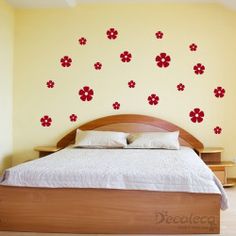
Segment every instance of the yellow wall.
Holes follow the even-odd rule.
[[[11,165],[12,145],[12,93],[13,71],[13,56],[14,34],[14,13],[13,9],[2,0],[0,0],[0,69],[0,130],[0,172]]]
[[[231,160],[236,156],[234,141],[236,137],[236,111],[235,107],[236,95],[236,12],[226,9],[219,5],[210,4],[206,5],[200,4],[120,4],[114,5],[93,4],[81,5],[72,9],[42,10],[16,10],[16,39],[14,97],[14,164],[36,157],[37,153],[32,151],[34,146],[55,144],[61,136],[71,129],[92,119],[113,114],[128,113],[136,113],[150,115],[168,120],[184,128],[195,135],[207,146],[225,146],[224,159]],[[164,51],[171,55],[171,65],[165,69],[156,68],[155,61],[156,55]],[[95,92],[94,99],[90,102],[82,102],[77,94],[80,88],[86,85],[92,87]],[[190,121],[189,112],[199,106],[205,113],[204,122],[195,124]],[[132,52],[133,58],[130,63],[122,63],[118,55],[125,50]],[[68,68],[62,68],[59,62],[60,58],[66,55],[71,56],[73,60],[72,66]],[[147,97],[152,93],[157,93],[160,98],[159,106],[150,106],[147,101]],[[198,61],[206,66],[206,72],[202,75],[195,75],[192,68]],[[107,40],[106,31],[111,27],[115,27],[119,33],[117,40]],[[213,91],[218,86],[225,87],[226,93],[224,98],[218,99],[214,96]],[[46,128],[41,126],[40,118],[45,115],[49,115],[53,121],[51,126]],[[101,61],[104,65],[101,71],[93,70],[93,64],[97,61]],[[89,42],[84,46],[80,46],[77,41],[80,36],[86,37]],[[78,115],[78,121],[74,123],[69,122],[69,116],[72,112]],[[163,31],[165,35],[162,40],[157,40],[154,33],[159,30]],[[180,82],[185,84],[186,88],[182,93],[177,91],[176,86]],[[115,101],[121,102],[121,109],[114,111],[111,104]],[[218,125],[222,127],[223,131],[221,135],[214,134],[213,128]],[[197,52],[191,52],[188,47],[193,42],[199,46]],[[53,89],[48,89],[45,84],[49,80],[55,81],[56,85]],[[132,79],[138,84],[134,89],[128,88],[127,82]],[[236,175],[235,169],[230,173]]]

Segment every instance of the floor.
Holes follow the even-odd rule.
[[[222,211],[221,216],[221,234],[219,235],[228,236],[235,236],[236,234],[236,186],[232,188],[226,188],[226,191],[228,195],[230,204],[230,208],[226,211]],[[74,236],[78,235],[83,236],[80,234],[61,234],[39,233],[35,233],[15,232],[0,232],[0,236]],[[204,234],[200,235],[203,236],[203,235]],[[88,235],[91,236],[93,235]]]

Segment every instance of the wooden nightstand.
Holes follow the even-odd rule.
[[[230,161],[222,161],[221,163],[217,164],[208,164],[208,167],[211,169],[221,182],[224,187],[230,187],[235,185],[236,184],[232,181],[229,181],[227,175],[227,167],[231,167],[235,165],[235,163]]]
[[[221,162],[221,153],[222,153],[224,149],[221,147],[205,147],[207,148],[196,149],[196,150],[198,154],[201,158],[206,164],[216,164]]]
[[[61,148],[54,146],[36,146],[34,149],[34,150],[39,152],[39,157],[43,157],[47,155],[51,154],[58,151],[62,149],[63,148]]]
[[[224,149],[221,147],[205,147],[207,148],[196,149],[196,151],[201,158],[208,166],[211,169],[221,182],[224,187],[230,187],[235,185],[233,181],[229,181],[228,179],[227,172],[227,167],[231,167],[235,165],[235,163],[230,161],[221,161],[221,153],[222,153]]]

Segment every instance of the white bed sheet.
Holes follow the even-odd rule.
[[[6,170],[3,175],[0,184],[10,186],[40,187],[53,188],[94,188],[117,189],[160,191],[201,193],[210,193],[221,194],[222,198],[221,205],[222,209],[228,209],[228,200],[225,192],[220,182],[213,173],[197,155],[191,148],[183,147],[179,150],[165,150],[157,149],[153,150],[141,149],[81,149],[69,147],[58,152],[37,160],[24,163]]]

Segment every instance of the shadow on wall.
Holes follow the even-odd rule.
[[[12,160],[11,166],[15,166],[22,163],[26,162],[31,161],[38,158],[38,152],[34,151],[32,146],[32,149],[26,149],[19,152],[15,152],[13,157]],[[17,160],[18,161],[14,161],[17,159],[14,159],[15,155],[19,157]]]
[[[0,176],[4,170],[12,166],[12,156],[10,155],[3,157],[0,165]]]

